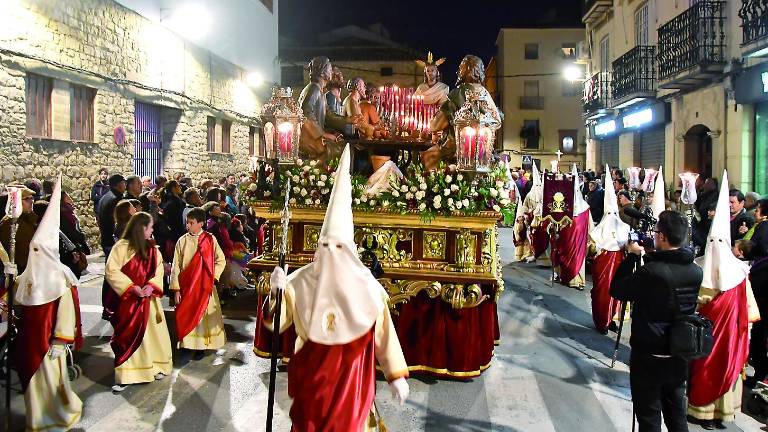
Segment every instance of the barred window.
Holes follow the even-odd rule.
[[[38,75],[29,73],[26,82],[26,130],[28,136],[40,137],[44,137],[48,138],[52,137],[51,115],[51,96],[53,84],[52,79]]]
[[[94,103],[96,90],[91,88],[72,84],[71,87],[70,112],[70,138],[74,141],[85,141],[94,142]]]

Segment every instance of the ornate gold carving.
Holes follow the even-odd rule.
[[[423,231],[423,257],[429,259],[445,259],[446,245],[446,232],[441,232]]]
[[[374,228],[370,227],[362,227],[357,229],[355,237],[358,244],[362,244],[366,243],[371,246],[374,242],[378,245],[374,250],[378,259],[383,263],[398,262],[403,262],[411,259],[412,254],[402,250],[398,250],[397,246],[399,242],[406,241],[413,242],[413,230],[399,229]]]
[[[447,284],[442,286],[441,297],[444,301],[449,302],[454,309],[472,308],[477,306],[489,298],[487,295],[483,295],[481,287],[476,284],[471,284],[465,288],[464,285],[456,284]]]
[[[269,295],[271,286],[270,285],[270,272],[261,272],[258,277],[255,287],[258,294],[261,295]]]
[[[428,281],[420,280],[416,281],[408,280],[395,280],[383,278],[378,280],[389,294],[389,306],[391,310],[395,311],[395,305],[402,303],[406,303],[410,298],[415,297],[420,291],[425,291],[430,298],[435,298],[439,296],[441,291],[441,283],[434,281]]]
[[[272,230],[271,230],[273,234],[271,243],[269,243],[271,246],[268,251],[264,251],[267,258],[277,259],[279,252],[279,243],[282,238],[282,225],[274,224]],[[292,249],[293,229],[293,225],[288,225],[288,239],[286,247],[286,256],[290,255]]]
[[[395,308],[397,304],[405,303],[423,291],[431,298],[435,298],[439,297],[444,301],[450,304],[454,309],[475,308],[490,297],[483,294],[480,285],[476,284],[472,284],[466,287],[459,284],[442,284],[436,281],[379,279],[379,281],[386,290],[390,296],[389,302],[389,306],[393,313],[397,313]]]
[[[303,247],[304,251],[315,251],[317,247],[317,243],[318,241],[321,228],[320,226],[312,225],[305,225],[304,230]]]
[[[459,271],[466,272],[470,272],[475,264],[476,240],[476,236],[467,229],[462,229],[456,236],[456,255],[455,268]]]

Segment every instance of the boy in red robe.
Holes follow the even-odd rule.
[[[195,359],[202,358],[205,350],[215,350],[223,347],[226,341],[221,308],[215,285],[226,265],[226,258],[215,237],[202,229],[206,219],[206,212],[200,208],[193,208],[188,212],[186,222],[187,233],[180,238],[176,244],[171,276],[170,289],[174,292],[176,308],[176,331],[179,348],[196,350]]]
[[[389,313],[387,293],[359,259],[354,239],[348,145],[341,157],[332,193],[319,238],[317,251],[313,262],[286,276],[282,268],[276,267],[270,280],[273,298],[283,289],[281,332],[294,323],[297,336],[294,353],[288,368],[288,392],[293,401],[290,411],[293,431],[356,432],[377,426],[371,417],[375,392],[375,365],[378,360],[394,396],[403,404],[408,395],[408,369]],[[264,324],[271,325],[271,313]]]

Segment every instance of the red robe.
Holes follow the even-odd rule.
[[[595,257],[592,271],[593,279],[593,287],[591,291],[591,297],[593,321],[596,329],[602,333],[606,332],[613,317],[620,308],[620,302],[610,296],[610,284],[620,263],[622,262],[624,255],[624,251],[603,251]]]
[[[731,389],[746,363],[748,354],[748,309],[745,279],[737,286],[725,292],[720,293],[710,302],[699,308],[699,313],[712,321],[714,342],[712,351],[708,357],[691,362],[690,370],[689,403],[695,406],[705,406],[711,404]]]
[[[197,251],[187,266],[179,275],[179,284],[181,295],[184,300],[176,308],[176,323],[177,339],[180,341],[192,331],[201,320],[207,308],[214,284],[214,269],[215,265],[213,237],[210,233],[204,231],[199,235]]]
[[[18,324],[18,333],[14,341],[14,346],[12,350],[13,358],[21,383],[22,390],[26,391],[29,382],[38,369],[44,357],[48,352],[53,341],[59,302],[60,298],[45,304],[34,306],[19,306],[20,314]],[[72,298],[75,306],[76,330],[74,341],[60,341],[67,343],[74,343],[76,349],[81,348],[83,343],[78,292],[76,286],[71,287]]]
[[[540,225],[531,230],[531,235],[530,239],[531,245],[531,249],[535,258],[537,258],[543,254],[547,249],[549,245],[550,241],[550,237],[547,229],[550,221],[542,221]]]
[[[584,264],[587,253],[587,245],[589,222],[589,211],[587,210],[574,217],[573,222],[565,228],[561,230],[554,249],[552,253],[553,258],[552,262],[553,266],[559,266],[560,280],[567,284],[579,275]]]
[[[362,429],[368,417],[375,395],[375,377],[374,328],[353,342],[342,345],[325,345],[307,341],[299,351],[295,353],[288,368],[288,392],[293,401],[290,411],[293,432],[356,432]]]
[[[119,366],[129,359],[142,343],[149,318],[151,297],[136,297],[129,287],[122,295],[119,300],[119,304],[115,313],[112,318],[112,324],[115,330],[110,343],[115,356],[115,367]],[[135,255],[122,267],[121,271],[130,278],[134,285],[141,287],[148,285],[150,280],[154,277],[157,264],[156,259],[157,249],[152,245],[148,251],[148,256],[147,260],[142,260],[139,255]],[[162,297],[162,288],[152,285],[154,289],[153,296]]]

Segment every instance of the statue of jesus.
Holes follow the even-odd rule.
[[[441,58],[433,62],[433,54],[429,51],[426,62],[422,60],[416,60],[416,63],[424,69],[424,82],[418,86],[414,94],[418,96],[424,96],[424,104],[442,104],[448,99],[449,87],[440,80],[440,73],[438,67],[445,62],[446,58]]]

